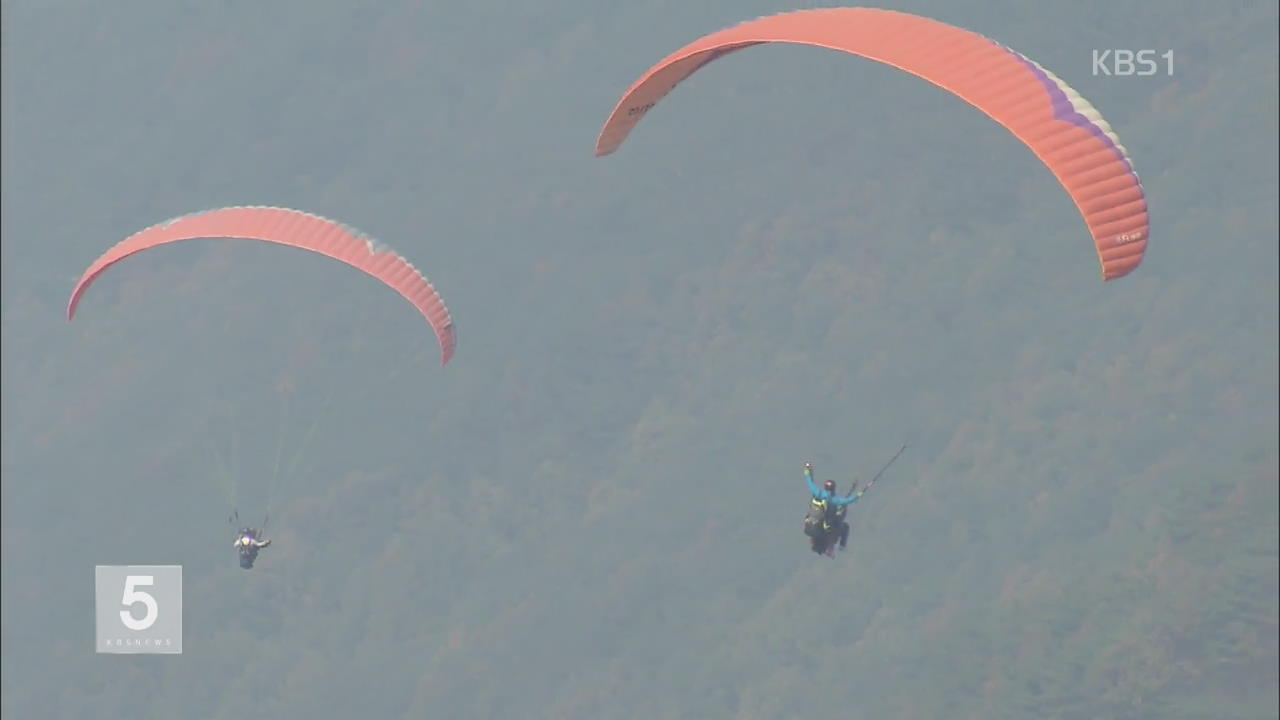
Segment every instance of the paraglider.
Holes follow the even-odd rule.
[[[111,266],[135,254],[180,241],[204,238],[249,239],[307,250],[339,261],[366,273],[394,290],[411,303],[433,330],[440,347],[442,367],[450,361],[456,349],[456,333],[451,315],[437,291],[417,269],[403,257],[359,231],[331,220],[301,211],[274,207],[228,207],[181,216],[145,229],[121,241],[98,258],[85,270],[73,289],[67,307],[67,320],[71,320],[89,287]],[[264,528],[240,527],[234,541],[242,568],[251,570],[260,550],[271,545],[271,540],[263,537]],[[319,420],[318,416],[307,434],[308,441]],[[233,526],[239,525],[237,512]]]
[[[856,479],[847,495],[837,495],[835,482],[827,479],[820,488],[815,482],[813,465],[809,462],[804,463],[804,477],[811,496],[810,508],[804,519],[804,533],[810,540],[811,551],[819,555],[833,556],[837,545],[842,550],[846,549],[850,528],[846,518],[849,506],[859,501],[864,494],[872,488],[887,469],[901,456],[907,446],[903,445],[893,457],[877,472],[865,487],[859,489]]]
[[[442,367],[448,363],[456,349],[456,333],[451,315],[437,291],[417,269],[403,257],[359,231],[331,220],[301,211],[274,207],[228,207],[181,216],[145,229],[123,240],[94,261],[80,278],[73,290],[67,308],[67,318],[71,321],[86,290],[107,268],[134,254],[174,242],[203,238],[236,238],[257,240],[311,251],[334,259],[367,273],[393,289],[411,303],[427,320],[440,343]]]
[[[250,526],[242,526],[237,530],[233,546],[238,552],[239,560],[239,566],[243,569],[252,569],[260,551],[271,545],[273,541],[264,538],[268,518],[264,518],[261,528],[257,528]],[[239,526],[240,521],[237,509],[228,519],[228,523],[235,527]]]
[[[855,486],[848,494],[842,496],[836,493],[836,483],[827,479],[819,489],[814,480],[812,463],[806,462],[804,466],[804,476],[811,495],[810,509],[804,520],[805,533],[811,540],[811,549],[817,554],[831,555],[834,549],[833,544],[838,540],[840,550],[845,549],[848,540],[849,526],[845,519],[849,505],[858,501],[862,497]]]
[[[1023,55],[978,34],[920,16],[873,8],[827,8],[792,12],[757,19],[699,38],[652,66],[623,95],[599,134],[595,155],[604,156],[616,151],[643,117],[678,84],[710,62],[738,50],[766,43],[788,43],[826,48],[877,61],[919,77],[964,99],[1021,139],[1054,174],[1078,208],[1092,236],[1105,282],[1127,275],[1142,262],[1148,241],[1149,224],[1145,192],[1124,146],[1096,108],[1054,74]]]
[[[253,570],[253,564],[257,559],[257,554],[263,548],[270,547],[271,541],[263,537],[266,532],[266,518],[263,518],[261,528],[257,528],[247,525],[236,530],[236,542],[232,542],[232,547],[236,548],[243,570]],[[235,529],[239,524],[239,509],[226,520]]]
[[[244,527],[238,531],[234,546],[238,550],[240,567],[244,569],[252,569],[260,550],[271,545],[271,539],[261,539],[261,532],[257,529],[250,527]]]

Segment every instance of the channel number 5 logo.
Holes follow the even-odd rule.
[[[131,630],[138,631],[146,630],[155,624],[159,610],[157,602],[153,596],[146,591],[136,590],[136,586],[154,586],[154,575],[128,575],[125,579],[122,601],[123,605],[131,607],[137,603],[142,603],[145,607],[145,614],[140,620],[134,617],[131,610],[120,610],[119,615],[122,623]]]
[[[111,566],[98,565],[96,569],[96,620],[98,653],[182,653],[182,567],[177,565],[133,565]]]

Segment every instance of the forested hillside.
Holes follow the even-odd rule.
[[[1123,140],[1147,191],[1152,218],[1150,251],[1133,275],[1103,284],[1087,228],[1054,177],[1016,138],[960,100],[888,67],[808,47],[755,47],[708,65],[652,110],[616,155],[593,158],[595,136],[622,92],[650,65],[705,32],[794,7],[739,2],[285,2],[3,2],[3,624],[0,709],[9,718],[1009,718],[1272,719],[1278,714],[1278,362],[1277,6],[1261,2],[962,3],[925,0],[896,6],[981,32],[1037,60],[1094,102]],[[442,369],[435,337],[409,305],[366,276],[319,256],[241,241],[193,241],[127,259],[92,287],[71,324],[63,316],[74,279],[107,247],[143,227],[188,212],[238,203],[295,207],[352,224],[401,251],[436,284],[458,323],[458,355]],[[184,654],[158,657],[94,654],[93,565],[183,564]],[[868,477],[905,442],[911,448],[852,510],[850,548],[829,561],[809,552],[800,522],[808,503],[801,463],[841,483]],[[1173,49],[1173,74],[1110,78],[1090,72],[1094,48]],[[270,515],[273,544],[250,573],[236,567],[227,514]]]

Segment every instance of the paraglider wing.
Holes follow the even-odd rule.
[[[335,259],[365,272],[392,288],[411,303],[426,319],[437,336],[442,351],[442,365],[448,364],[456,345],[456,334],[451,316],[441,297],[424,276],[407,260],[359,231],[331,220],[297,210],[269,207],[230,207],[186,215],[152,226],[125,239],[97,259],[82,275],[71,294],[67,309],[67,319],[71,320],[82,297],[91,284],[110,266],[138,252],[179,241],[204,238],[237,238],[258,240],[307,250]]]
[[[644,115],[674,87],[709,62],[731,52],[764,43],[789,43],[828,48],[877,61],[917,76],[966,100],[1021,139],[1054,174],[1080,210],[1094,241],[1105,281],[1125,276],[1141,263],[1147,246],[1149,225],[1145,192],[1124,147],[1095,108],[1060,79],[1030,59],[981,35],[927,18],[899,12],[869,8],[828,8],[793,12],[758,19],[702,37],[651,67],[623,96],[601,130],[596,147],[597,157],[615,152]]]

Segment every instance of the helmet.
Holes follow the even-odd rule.
[[[823,485],[824,489],[830,492],[834,492],[836,488],[835,482],[831,480],[826,480]]]

